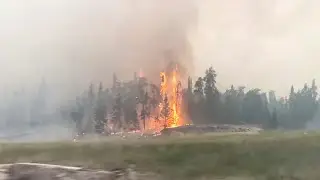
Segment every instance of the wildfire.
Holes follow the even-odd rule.
[[[160,86],[159,91],[154,91],[150,88],[144,87],[143,91],[145,92],[142,98],[140,97],[143,100],[137,106],[138,115],[140,118],[140,126],[144,132],[151,132],[160,131],[164,128],[168,127],[166,128],[181,126],[187,124],[184,120],[183,116],[182,107],[182,91],[181,82],[182,76],[179,71],[178,66],[174,66],[165,70],[167,71],[160,72]],[[157,106],[153,106],[147,103],[151,103],[152,101],[159,103]],[[140,69],[140,77],[143,75]],[[154,92],[160,92],[160,96]]]
[[[164,123],[165,127],[176,127],[182,125],[183,125],[183,121],[181,117],[181,82],[177,79],[181,79],[180,78],[177,65],[173,71],[168,73],[164,72],[160,73],[161,82],[160,87],[160,91],[162,99],[162,101],[159,106],[160,108],[160,112],[162,112],[163,108],[167,108],[168,112],[162,115],[164,119]],[[166,103],[170,107],[165,107]]]

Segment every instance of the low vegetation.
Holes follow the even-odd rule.
[[[1,163],[21,162],[34,162],[81,166],[93,168],[114,169],[112,168],[126,167],[130,164],[136,164],[136,169],[140,172],[151,172],[159,174],[163,177],[178,179],[184,179],[188,178],[192,179],[217,177],[223,178],[232,177],[279,179],[283,178],[294,179],[315,179],[320,176],[320,172],[317,170],[320,166],[320,133],[314,132],[265,132],[258,135],[214,135],[210,134],[201,136],[163,137],[152,139],[135,139],[125,140],[118,138],[109,138],[105,140],[96,141],[43,143],[27,143],[23,144],[7,143],[1,145],[0,159]]]

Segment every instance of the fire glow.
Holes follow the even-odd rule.
[[[177,65],[174,66],[166,71],[160,72],[159,96],[157,108],[150,111],[150,116],[145,119],[142,118],[140,121],[140,127],[146,132],[150,131],[151,132],[158,132],[165,128],[171,128],[181,126],[187,124],[184,120],[184,116],[182,108],[182,84],[181,82],[182,76],[181,76]],[[138,111],[140,112],[146,106],[138,105]],[[141,113],[140,116],[141,118]]]
[[[166,108],[170,111],[167,113],[168,117],[164,117],[163,123],[165,128],[166,127],[175,127],[180,126],[184,124],[182,117],[181,110],[182,110],[181,106],[182,100],[181,93],[182,95],[181,78],[178,69],[177,65],[173,71],[168,73],[164,72],[160,73],[161,82],[160,87],[160,94],[162,98],[162,101],[159,106],[160,108],[160,112],[162,112],[166,101],[167,101],[168,108]]]

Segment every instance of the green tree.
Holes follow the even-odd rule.
[[[261,90],[256,88],[256,89],[249,90],[246,94],[243,103],[243,119],[248,123],[258,124],[267,125],[269,121],[269,112],[267,107],[261,96]]]
[[[220,96],[218,91],[216,87],[216,76],[217,76],[215,71],[211,66],[210,68],[206,70],[204,80],[204,84],[205,104],[205,110],[206,118],[208,123],[217,122],[219,122],[221,118],[221,107]]]
[[[224,102],[224,123],[239,123],[239,122],[241,119],[241,109],[242,101],[240,98],[239,91],[235,89],[233,85],[232,85],[229,90],[228,88],[224,94],[225,101]]]
[[[206,70],[205,75],[204,79],[203,77],[205,83],[204,84],[204,93],[207,99],[209,99],[213,98],[217,90],[216,85],[215,87],[216,81],[216,76],[217,76],[215,71],[211,66],[210,68]]]
[[[195,83],[194,86],[193,93],[192,97],[190,97],[192,104],[190,108],[190,116],[193,120],[194,122],[201,123],[206,123],[205,106],[204,87],[204,82],[202,77],[199,77]]]
[[[293,103],[293,107],[290,111],[292,119],[291,122],[293,128],[300,128],[305,126],[306,122],[311,121],[313,118],[318,108],[316,97],[314,90],[316,90],[315,83],[313,83],[313,87],[309,88],[307,84],[305,84],[303,88],[296,93],[295,92],[295,97]]]
[[[204,96],[204,85],[202,77],[199,77],[195,83],[194,88],[194,94],[199,96],[202,97]]]

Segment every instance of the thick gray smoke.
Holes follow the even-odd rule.
[[[91,82],[97,83],[101,81],[107,83],[111,82],[113,73],[116,72],[121,79],[132,78],[133,72],[142,69],[145,75],[154,78],[159,78],[159,71],[163,70],[166,63],[165,53],[169,51],[174,55],[174,59],[183,63],[192,73],[193,69],[192,48],[189,39],[196,28],[197,18],[197,6],[194,0],[174,0],[170,1],[148,0],[121,0],[117,1],[111,0],[100,1],[72,0],[68,1],[60,0],[50,0],[46,1],[32,0],[27,3],[18,4],[11,1],[1,2],[0,7],[2,23],[0,32],[0,36],[3,42],[0,46],[1,69],[3,74],[11,76],[10,80],[1,76],[0,83],[6,82],[11,87],[31,86],[39,82],[43,76],[58,95],[58,99],[64,100],[81,91]]]
[[[0,64],[1,70],[0,83],[9,89],[12,87],[31,86],[39,82],[42,76],[46,77],[49,84],[56,87],[55,91],[68,97],[77,92],[92,81],[101,81],[110,82],[110,77],[114,71],[119,71],[120,78],[129,78],[133,72],[141,68],[146,74],[153,73],[152,67],[160,67],[163,50],[172,48],[184,62],[192,67],[191,59],[194,54],[195,75],[201,75],[208,66],[212,65],[218,71],[218,82],[224,86],[232,84],[276,90],[278,95],[287,94],[291,84],[300,86],[314,78],[318,79],[319,55],[318,49],[320,40],[317,34],[320,29],[318,18],[320,14],[318,8],[320,1],[282,0],[270,0],[254,1],[248,0],[230,1],[208,0],[172,0],[168,1],[146,0],[112,0],[98,1],[76,0],[32,0],[21,3],[14,1],[1,1],[0,6]],[[191,44],[186,43],[191,36]],[[193,30],[197,35],[193,36]]]
[[[114,60],[124,62],[122,63],[114,63],[118,66],[114,68],[119,72],[123,72],[123,68],[130,72],[137,71],[137,69],[141,68],[145,75],[150,78],[159,78],[159,72],[164,70],[171,60],[179,62],[185,66],[191,73],[193,69],[193,61],[192,48],[189,39],[192,32],[196,28],[197,10],[196,6],[192,0],[159,1],[155,0],[143,0],[141,1],[132,1],[129,5],[127,0],[123,5],[128,8],[124,16],[124,18],[117,28],[116,38],[112,49],[115,55]],[[169,53],[171,57],[167,57]]]
[[[196,43],[193,43],[194,47],[196,63],[196,74],[203,74],[205,68],[211,65],[217,70],[218,76],[217,81],[221,84],[220,89],[230,87],[231,84],[238,85],[243,85],[249,88],[257,87],[261,88],[265,91],[271,90],[275,90],[278,96],[283,96],[289,94],[289,88],[292,84],[297,87],[302,87],[305,82],[310,82],[313,78],[320,79],[320,75],[318,69],[320,63],[319,59],[320,55],[319,47],[320,37],[317,33],[320,29],[320,25],[317,19],[320,17],[320,13],[318,9],[320,1],[286,0],[229,0],[225,1],[215,0],[200,0],[199,3],[198,35]]]

